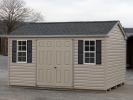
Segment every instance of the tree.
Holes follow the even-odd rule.
[[[23,25],[24,22],[34,22],[41,21],[43,20],[43,16],[38,12],[36,12],[32,9],[26,7],[25,2],[22,0],[1,0],[0,3],[0,22],[1,20],[0,24],[1,22],[3,27],[4,26],[1,31],[4,32],[5,35],[7,35],[11,33],[11,32],[15,30],[22,25]]]
[[[3,23],[4,21],[5,29],[4,27],[5,34],[11,34],[9,33],[13,31],[17,28],[21,26],[19,25],[23,22],[27,22],[26,21],[30,22],[30,21],[32,22],[39,21],[43,20],[43,16],[40,13],[36,12],[35,11],[31,9],[26,7],[25,4],[26,3],[22,0],[2,0],[0,4],[0,19]]]

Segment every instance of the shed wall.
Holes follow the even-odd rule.
[[[106,58],[106,42],[105,38],[76,38],[78,39],[74,39],[74,88],[83,89],[89,89],[104,90],[105,88],[105,74]],[[91,40],[89,39],[96,40],[102,40],[102,64],[98,65],[94,64],[78,64],[78,40]]]
[[[74,78],[73,82],[74,88],[81,89],[96,89],[103,90],[105,87],[105,75],[106,57],[106,49],[105,42],[106,44],[105,38],[73,38],[73,46],[75,46],[71,49],[73,49],[73,61],[74,59],[73,66],[73,74]],[[36,51],[37,49],[36,44],[36,40],[38,40],[41,38],[30,38],[32,40],[33,45],[32,49],[33,55],[32,61],[34,62],[32,64],[28,64],[12,63],[12,40],[18,39],[23,40],[20,38],[10,38],[9,41],[9,67],[9,81],[10,85],[14,85],[31,86],[35,86],[36,84]],[[91,40],[89,39],[94,40],[102,40],[102,63],[101,65],[91,64],[85,64],[79,65],[78,62],[78,40]],[[28,37],[23,39],[29,39]]]
[[[8,55],[9,61],[9,63],[8,61],[9,67],[9,85],[13,85],[28,86],[35,86],[36,80],[36,40],[34,39],[29,39],[32,40],[32,53],[33,51],[32,56],[33,56],[32,59],[32,63],[12,63],[12,40],[19,40],[17,39],[22,40],[24,40],[24,38],[10,38],[8,42],[9,46],[9,52],[8,50],[9,56]]]
[[[120,29],[120,28],[117,24],[110,33],[109,36],[110,37],[106,39],[107,49],[106,47],[107,51],[107,56],[106,60],[107,58],[106,74],[106,88],[109,88],[117,85],[121,83],[125,82],[126,66],[126,40],[124,40],[124,37],[121,30]]]

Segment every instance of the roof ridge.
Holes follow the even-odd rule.
[[[53,24],[66,23],[102,23],[115,22],[119,22],[119,20],[114,20],[110,21],[70,21],[66,22],[68,21],[64,22],[30,22],[26,24]]]

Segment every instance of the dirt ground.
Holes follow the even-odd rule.
[[[95,91],[69,91],[71,90],[67,91],[59,90],[58,91],[54,90],[42,90],[30,88],[14,87],[9,87],[8,84],[8,72],[7,57],[0,56],[0,100],[133,100],[133,70],[128,70],[127,73],[127,81],[125,85],[123,86],[106,93],[105,92]]]

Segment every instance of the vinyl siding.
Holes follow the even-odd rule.
[[[125,41],[122,33],[122,32],[117,24],[110,33],[109,36],[110,37],[106,39],[107,43],[106,41],[107,47],[107,56],[106,60],[107,58],[106,74],[106,88],[109,88],[117,85],[121,83],[125,82],[126,61],[126,39]]]
[[[105,88],[105,74],[106,58],[106,49],[105,44],[106,46],[105,42],[106,44],[105,38],[76,38],[78,39],[74,39],[74,88],[81,89],[89,89],[104,90]],[[92,40],[90,39],[95,40],[102,40],[102,63],[101,65],[91,64],[78,64],[78,40]]]
[[[9,63],[8,61],[9,67],[9,85],[13,85],[26,86],[35,86],[36,80],[36,41],[35,39],[31,39],[25,38],[26,39],[22,38],[10,38],[8,43],[9,45]],[[12,63],[12,40],[16,40],[14,39],[19,40],[32,40],[32,57],[33,55],[32,59],[32,63]]]

